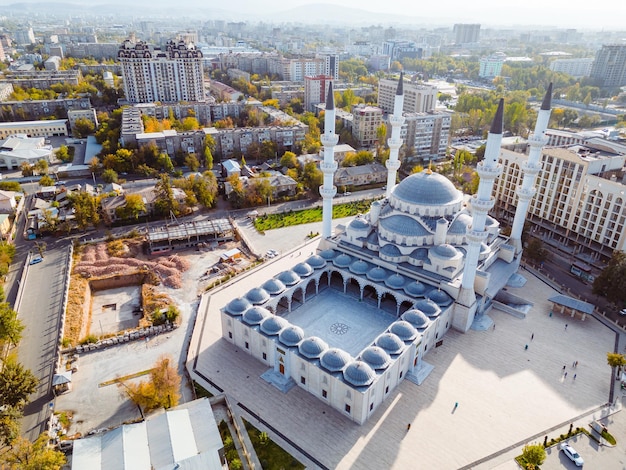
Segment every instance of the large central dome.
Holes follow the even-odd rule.
[[[458,203],[462,201],[462,193],[454,187],[453,183],[444,176],[440,174],[427,170],[410,175],[397,185],[392,194],[391,199],[395,198],[409,204],[426,205],[446,205]]]

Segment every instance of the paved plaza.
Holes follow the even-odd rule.
[[[219,309],[231,300],[308,257],[319,242],[302,245],[300,233],[290,232],[299,245],[291,252],[283,250],[282,256],[239,278],[229,286],[213,292],[200,307],[189,354],[189,366],[200,374],[192,374],[208,388],[212,388],[202,376],[224,391],[237,411],[249,419],[311,468],[318,467],[280,437],[284,436],[327,468],[351,469],[394,468],[454,469],[469,465],[558,425],[574,420],[574,426],[587,426],[589,418],[575,419],[605,404],[609,398],[610,369],[606,364],[606,353],[614,349],[616,337],[612,331],[592,318],[582,321],[556,314],[549,316],[550,304],[547,300],[555,291],[528,272],[520,272],[528,280],[522,288],[507,287],[509,291],[535,303],[524,320],[496,310],[489,312],[496,328],[462,334],[450,330],[443,339],[443,344],[426,355],[424,360],[435,367],[420,387],[405,380],[386,400],[368,422],[361,427],[297,386],[284,394],[260,378],[267,367],[221,338]],[[272,231],[264,238],[278,248],[288,232]],[[260,418],[261,422],[255,422],[240,404]],[[303,233],[311,231],[311,227],[302,227]]]

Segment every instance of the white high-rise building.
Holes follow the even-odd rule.
[[[196,102],[202,102],[206,101],[203,72],[203,54],[192,44],[186,44],[183,40],[177,43],[170,41],[161,49],[149,45],[142,41],[134,43],[127,39],[120,47],[118,53],[118,59],[121,65],[126,98],[130,103],[171,102],[185,101]]]
[[[586,77],[590,76],[591,71],[594,60],[593,58],[573,58],[571,59],[557,59],[550,63],[550,70],[568,74],[576,78]]]
[[[434,86],[406,81],[403,83],[404,97],[403,113],[421,113],[433,111],[435,108],[437,97],[437,88]],[[398,80],[381,79],[379,82],[378,95],[378,106],[383,109],[386,113],[393,113]]]

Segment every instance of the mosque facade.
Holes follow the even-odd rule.
[[[477,169],[481,180],[477,193],[468,199],[445,177],[429,170],[410,175],[398,184],[388,185],[386,197],[373,202],[369,212],[356,217],[338,233],[332,233],[330,227],[331,200],[336,190],[332,185],[332,148],[335,144],[333,90],[326,105],[325,150],[324,182],[319,192],[325,200],[322,239],[316,254],[233,300],[221,310],[222,337],[268,366],[267,380],[286,391],[288,384],[299,386],[358,424],[364,423],[405,378],[419,385],[433,368],[424,359],[427,353],[439,345],[450,328],[466,333],[475,321],[484,320],[497,295],[518,268],[521,254],[517,224],[512,239],[501,234],[499,223],[487,214],[493,205],[493,185],[501,170],[498,159],[502,134],[503,104],[501,100],[489,134],[485,157]],[[536,146],[540,147],[550,111],[549,89],[535,131]],[[397,169],[398,134],[392,129],[390,142],[391,154],[388,169],[394,183]],[[392,126],[401,126],[402,78],[399,83]],[[531,173],[518,192],[525,197],[532,192],[536,170],[531,164]],[[318,308],[307,314],[300,313],[317,302]],[[524,203],[519,211],[528,210]]]

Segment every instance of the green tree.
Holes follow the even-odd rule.
[[[22,173],[22,176],[25,177],[33,176],[34,172],[34,166],[30,164],[27,162],[22,162],[20,165],[20,169]]]
[[[146,206],[142,196],[138,194],[126,194],[125,197],[125,205],[116,209],[116,215],[124,219],[132,219],[137,220],[141,214],[146,212]]]
[[[285,152],[281,158],[280,163],[280,167],[295,168],[297,165],[297,159],[295,153],[288,151],[286,152]]]
[[[20,434],[20,421],[23,416],[23,412],[19,409],[8,406],[0,407],[0,443],[4,446],[8,446],[12,444],[16,438],[18,438]],[[0,453],[0,463],[2,463],[2,457]]]
[[[2,302],[0,305],[0,341],[9,341],[10,344],[17,345],[21,339],[24,326],[20,320],[18,319],[17,312],[11,308],[10,304],[6,302]]]
[[[595,278],[592,287],[592,294],[605,297],[609,301],[622,306],[626,304],[626,253],[619,251],[614,251],[611,259],[600,275]]]
[[[54,180],[48,175],[43,175],[40,179],[38,183],[41,186],[53,186],[54,184]]]
[[[196,153],[191,153],[186,156],[184,162],[186,167],[187,166],[188,167],[190,171],[195,172],[199,169],[200,165],[200,163],[198,159],[195,154]]]
[[[100,215],[98,209],[98,201],[96,197],[84,192],[72,192],[69,196],[70,202],[74,211],[75,221],[80,230],[85,230],[91,222],[95,227],[100,221]]]
[[[10,470],[59,470],[65,465],[66,461],[64,454],[48,446],[49,438],[47,432],[43,432],[35,442],[31,443],[25,438],[19,437],[14,441],[10,449],[0,456],[0,462],[5,465],[1,466]]]
[[[38,381],[31,371],[25,368],[11,356],[4,362],[0,377],[0,403],[17,409],[21,409],[27,401],[28,398],[36,389]]]
[[[314,194],[319,195],[319,187],[323,182],[323,173],[319,170],[314,162],[309,162],[305,164],[302,177],[303,182]]]
[[[217,196],[218,188],[216,177],[212,172],[206,171],[201,177],[193,176],[192,179],[192,189],[198,202],[207,208],[211,208],[214,204]]]
[[[48,161],[44,159],[40,159],[34,165],[35,169],[39,175],[47,175],[49,167]]]
[[[118,173],[114,170],[110,168],[103,170],[102,177],[102,179],[107,183],[117,183],[118,181]]]
[[[145,412],[147,412],[161,408],[170,408],[177,405],[180,398],[179,392],[181,379],[175,366],[176,363],[170,357],[164,356],[159,359],[151,371],[149,380],[136,383],[130,383],[125,386],[127,394],[132,401]]]
[[[167,153],[163,152],[158,155],[156,167],[163,172],[169,173],[173,171],[174,166],[170,157]]]
[[[74,126],[73,133],[75,137],[80,138],[84,138],[94,133],[95,129],[95,125],[91,120],[84,118],[80,118],[75,121]]]
[[[68,146],[63,145],[59,147],[55,153],[56,158],[64,162],[72,161],[71,160],[70,155],[68,150]]]
[[[547,456],[545,449],[542,444],[531,444],[524,446],[521,457],[524,464],[525,468],[536,468],[544,462]]]
[[[228,199],[231,204],[234,208],[239,208],[243,207],[244,202],[245,198],[245,192],[243,187],[243,183],[237,175],[232,175],[227,178],[226,182],[231,186],[231,190],[228,194]]]
[[[617,368],[617,377],[620,377],[621,368],[626,366],[626,358],[623,354],[608,352],[607,355],[607,364],[612,368]]]
[[[175,216],[179,214],[179,205],[177,200],[175,199],[171,180],[168,174],[161,173],[155,186],[155,192],[156,196],[155,209],[159,215],[168,215],[172,212]]]
[[[206,145],[205,144],[203,156],[204,154],[204,161],[205,167],[209,170],[213,168],[213,155],[210,146]]]
[[[536,238],[531,238],[528,242],[524,254],[529,258],[533,260],[538,262],[542,262],[546,260],[548,256],[548,252],[543,246],[542,241]]]

